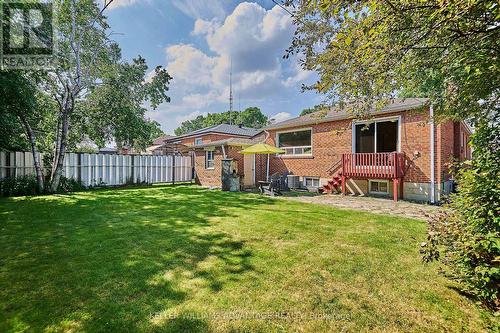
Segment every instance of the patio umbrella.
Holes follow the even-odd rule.
[[[263,143],[257,143],[242,150],[240,153],[245,154],[267,154],[266,180],[270,179],[269,178],[269,158],[270,154],[281,154],[285,153],[285,151],[279,148]]]

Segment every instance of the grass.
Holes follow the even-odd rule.
[[[425,234],[425,225],[422,221],[356,212],[282,200],[276,200],[252,194],[211,191],[194,186],[155,186],[146,188],[112,189],[63,195],[0,199],[0,332],[247,332],[324,331],[479,332],[493,326],[493,319],[457,292],[452,284],[436,273],[438,267],[421,263],[418,246]]]

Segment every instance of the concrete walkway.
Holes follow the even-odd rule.
[[[423,220],[427,220],[426,215],[432,215],[438,213],[442,208],[442,207],[405,201],[401,201],[395,202],[391,199],[359,196],[325,195],[317,195],[313,196],[309,193],[305,192],[303,196],[294,192],[294,196],[287,196],[279,197],[287,200],[291,200],[317,204],[323,204],[343,208],[381,214],[386,214],[419,219]]]

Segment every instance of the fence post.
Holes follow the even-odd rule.
[[[172,184],[175,184],[175,154],[173,154],[172,157],[173,157],[172,162]]]
[[[78,163],[77,172],[77,178],[79,183],[83,182],[82,181],[82,153],[78,153],[77,156],[77,165]]]
[[[130,176],[132,183],[135,183],[134,176],[135,178],[134,171],[134,165],[135,155],[131,155],[131,169]]]

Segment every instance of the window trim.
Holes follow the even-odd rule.
[[[205,153],[205,169],[210,170],[216,169],[215,168],[215,151],[213,150],[206,150]],[[208,160],[209,162],[208,155],[210,153],[212,153],[212,165],[210,168],[208,165]]]
[[[377,127],[376,123],[381,122],[397,120],[398,122],[398,126],[397,133],[398,137],[397,142],[397,152],[401,152],[401,141],[402,115],[397,115],[399,116],[381,117],[366,121],[366,120],[353,121],[351,126],[352,142],[352,153],[356,153],[356,125],[367,124],[375,123],[374,144],[374,152],[377,153]]]
[[[304,176],[303,179],[303,183],[304,187],[308,187],[307,185],[307,179],[311,179],[313,184],[310,186],[309,187],[321,187],[321,182],[320,177],[308,176]],[[315,186],[314,184],[314,180],[317,180],[318,182],[318,186]]]
[[[390,191],[389,188],[389,180],[379,179],[369,179],[368,182],[368,193],[371,194],[384,195],[388,195]],[[375,182],[381,183],[385,183],[386,185],[387,190],[386,192],[374,191],[371,190],[371,184]]]
[[[194,145],[199,145],[203,144],[203,138],[201,137],[196,137],[194,140]],[[197,143],[198,140],[202,141],[199,143]]]
[[[277,156],[288,158],[289,157],[312,157],[313,155],[313,131],[312,127],[307,127],[305,128],[298,128],[290,130],[278,131],[275,134],[275,138],[276,146],[277,148],[285,150],[285,149],[280,147],[279,144],[279,135],[283,133],[297,132],[304,131],[310,131],[311,135],[311,145],[309,146],[301,146],[285,147],[288,148],[299,148],[310,147],[311,151],[307,154],[281,154]]]

